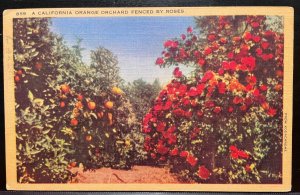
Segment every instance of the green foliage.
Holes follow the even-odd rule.
[[[133,109],[136,114],[138,121],[142,121],[142,120],[144,116],[151,107],[153,105],[154,101],[158,94],[161,89],[160,81],[157,78],[152,84],[148,83],[142,79],[139,79],[132,82],[133,83],[128,83],[127,87],[125,91],[128,96],[131,103],[132,103]]]
[[[64,140],[64,136],[60,134],[58,123],[62,122],[61,118],[55,114],[59,109],[56,103],[56,97],[57,91],[55,87],[57,84],[55,75],[57,74],[57,64],[53,62],[53,37],[48,28],[49,19],[14,19],[14,66],[16,73],[15,79],[16,111],[17,157],[17,166],[18,182],[30,182],[45,183],[52,182],[59,183],[66,182],[70,179],[71,173],[66,169],[68,164],[67,156],[73,152],[68,142]]]

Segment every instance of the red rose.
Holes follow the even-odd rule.
[[[152,153],[151,152],[151,157],[152,159],[156,159],[156,154]]]
[[[233,52],[229,52],[227,55],[227,56],[229,59],[233,59],[234,55],[234,53]]]
[[[156,148],[158,153],[162,155],[163,155],[169,152],[169,149],[162,144],[159,143],[159,145],[158,143]]]
[[[191,87],[187,93],[188,96],[193,97],[198,95],[198,91],[196,87]]]
[[[172,111],[172,112],[175,116],[180,117],[185,116],[185,114],[184,110],[183,110],[179,108]]]
[[[186,157],[190,154],[189,153],[188,151],[183,151],[181,152],[180,153],[180,157]]]
[[[213,72],[211,71],[207,71],[204,75],[201,80],[201,82],[205,82],[213,78],[214,76]]]
[[[206,47],[204,50],[204,55],[208,55],[212,53],[212,49],[210,47]]]
[[[205,180],[209,178],[211,174],[209,170],[204,166],[200,166],[198,171],[198,175],[200,178]]]
[[[169,133],[173,133],[176,129],[177,128],[173,125],[174,126],[169,127],[167,131]]]
[[[222,44],[226,44],[227,43],[227,39],[222,37],[221,39],[220,37],[220,41]]]
[[[249,156],[246,152],[239,150],[238,152],[238,156],[242,158],[247,159],[249,158]]]
[[[192,112],[188,111],[189,112],[185,112],[185,117],[189,118],[192,117]]]
[[[269,88],[265,85],[261,85],[260,88],[261,91],[265,91]]]
[[[171,54],[169,53],[165,53],[164,56],[166,58],[170,58]]]
[[[238,151],[237,147],[233,145],[232,144],[229,148],[230,151],[234,152]]]
[[[254,28],[256,28],[260,26],[259,22],[254,21],[254,22],[251,23],[251,26]]]
[[[187,90],[187,86],[183,84],[181,85],[180,85],[176,91],[176,95],[181,96],[185,95],[185,94]]]
[[[170,155],[173,156],[179,155],[178,154],[178,148],[174,148],[174,149],[170,151]]]
[[[177,136],[173,134],[168,133],[168,144],[171,144],[169,145],[174,144],[177,142]]]
[[[226,84],[223,82],[219,82],[218,85],[218,90],[220,94],[224,94],[226,91]]]
[[[232,106],[231,105],[228,109],[229,114],[230,113],[234,111],[232,110],[234,110]]]
[[[224,74],[224,70],[225,69],[221,68],[218,70],[218,74],[222,76]]]
[[[262,55],[262,51],[263,52],[261,48],[257,48],[256,50],[256,54],[259,56]]]
[[[254,97],[258,97],[260,95],[260,91],[257,89],[255,89],[252,94],[253,94]]]
[[[201,95],[205,87],[205,84],[201,83],[199,84],[198,84],[196,88],[197,88],[197,91],[199,95]]]
[[[252,38],[255,43],[256,43],[260,42],[261,38],[258,36],[253,36]]]
[[[164,64],[164,60],[161,58],[157,58],[156,63],[157,65],[161,65]]]
[[[234,96],[233,102],[234,104],[238,104],[243,102],[243,99],[240,97],[236,96],[235,98]]]
[[[163,110],[161,109],[163,108],[161,104],[158,104],[154,106],[154,110],[157,111]]]
[[[241,37],[233,37],[233,41],[236,42],[240,41],[241,39]]]
[[[164,157],[163,155],[162,158],[161,156],[159,160],[161,161],[165,161],[166,159],[165,155]]]
[[[251,91],[253,89],[253,85],[249,84],[247,85],[246,86],[246,91]]]
[[[269,108],[268,112],[267,113],[268,115],[272,117],[276,115],[277,111],[277,110],[273,108]]]
[[[187,158],[187,161],[191,166],[195,166],[197,163],[198,161],[199,160],[191,155],[190,154]]]
[[[182,71],[179,70],[179,67],[176,67],[173,72],[173,76],[174,74],[175,78],[179,78],[183,76]]]
[[[186,35],[184,34],[182,34],[181,37],[182,40],[185,40],[186,39]]]
[[[197,50],[193,52],[194,56],[197,58],[201,57],[200,56],[200,51]]]
[[[185,98],[183,99],[182,100],[182,105],[187,106],[190,104],[190,100],[186,98]]]
[[[198,60],[198,65],[201,66],[203,66],[205,63],[205,59],[201,58]]]
[[[199,117],[203,116],[204,113],[201,111],[197,111],[197,116]]]
[[[158,123],[156,128],[158,132],[163,132],[165,130],[166,124],[165,122],[160,122]]]
[[[213,41],[216,39],[216,35],[214,34],[210,34],[207,36],[207,40],[212,42]]]
[[[275,33],[273,31],[269,30],[264,32],[264,36],[267,38],[273,37]]]
[[[244,39],[247,41],[251,40],[252,36],[253,35],[249,32],[245,32],[244,35]]]
[[[177,48],[178,46],[178,42],[177,41],[169,40],[165,42],[164,45],[165,48]]]
[[[242,111],[246,111],[247,110],[247,106],[245,104],[241,106],[240,107],[241,112]]]
[[[269,43],[264,41],[264,42],[261,43],[261,47],[264,49],[267,49],[269,47]]]
[[[256,65],[256,61],[254,57],[250,56],[251,57],[244,57],[241,59],[241,63],[247,66],[247,67],[249,71],[253,71]]]
[[[210,108],[215,106],[214,102],[212,101],[206,101],[204,105],[205,107]]]
[[[169,110],[171,107],[172,106],[172,102],[168,100],[165,104],[163,108],[163,110]]]
[[[246,98],[245,99],[245,104],[248,106],[250,106],[253,102],[252,98],[248,97]]]
[[[252,170],[249,164],[248,163],[245,167],[246,172],[250,172]]]
[[[214,112],[217,114],[221,112],[221,107],[217,106],[216,106],[213,111]]]
[[[182,59],[184,59],[188,57],[188,55],[186,51],[182,48],[180,48],[179,51],[179,57]]]
[[[230,154],[231,158],[236,159],[238,159],[238,153],[237,152],[233,152]]]
[[[246,77],[246,80],[249,84],[254,85],[256,84],[257,80],[258,79],[254,76],[253,76],[250,75]]]
[[[187,30],[188,33],[192,33],[193,29],[192,27],[188,27]]]

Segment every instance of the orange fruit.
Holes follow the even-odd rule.
[[[42,69],[43,65],[42,63],[38,62],[35,64],[35,68],[39,71]]]
[[[111,120],[112,120],[112,113],[108,113],[108,119]]]
[[[77,101],[79,102],[76,102],[75,106],[77,107],[75,108],[82,109],[83,107],[83,105],[81,101]]]
[[[92,140],[92,136],[91,135],[87,135],[86,137],[86,141],[91,141]]]
[[[282,90],[282,85],[281,84],[277,84],[274,88],[277,92],[278,91]]]
[[[78,120],[75,118],[71,119],[71,122],[70,122],[72,126],[77,126],[78,124]]]
[[[61,84],[61,90],[62,92],[67,94],[68,93],[70,92],[70,88],[67,84],[63,84],[62,86]]]
[[[74,161],[72,162],[71,162],[68,164],[72,167],[76,167],[77,163]]]
[[[18,82],[20,81],[20,77],[19,76],[15,76],[14,79],[17,83]]]
[[[60,106],[61,108],[65,107],[65,102],[61,101],[63,102],[60,102]]]
[[[113,124],[113,122],[112,117],[113,119],[112,113],[108,113],[108,120],[109,120],[108,124],[109,126]]]
[[[104,106],[109,109],[111,109],[113,107],[114,103],[112,101],[109,101],[105,102]]]
[[[94,110],[96,107],[96,103],[92,101],[88,102],[88,107],[90,110]]]
[[[123,92],[120,88],[116,87],[113,87],[112,89],[112,93],[116,95],[122,95],[123,93]]]
[[[101,111],[97,113],[98,118],[100,118],[101,119],[104,115],[105,114]]]

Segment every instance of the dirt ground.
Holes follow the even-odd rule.
[[[130,170],[119,170],[108,168],[103,168],[92,171],[87,171],[83,172],[81,168],[73,168],[71,172],[78,172],[77,176],[71,180],[72,183],[158,183],[162,184],[171,183],[180,183],[174,174],[171,174],[167,168],[163,168],[148,166],[135,166]]]

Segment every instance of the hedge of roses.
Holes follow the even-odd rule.
[[[161,91],[152,108],[145,116],[143,122],[143,132],[147,134],[144,145],[150,159],[154,162],[160,164],[170,164],[172,172],[178,173],[183,180],[188,181],[192,180],[202,183],[281,183],[282,125],[283,48],[283,34],[272,30],[264,16],[222,16],[220,17],[199,17],[196,21],[202,32],[197,35],[190,26],[180,38],[165,41],[163,55],[156,60],[156,64],[162,67],[171,66],[176,66],[173,73],[174,79]],[[192,75],[185,76],[179,68],[183,65],[193,67]]]

